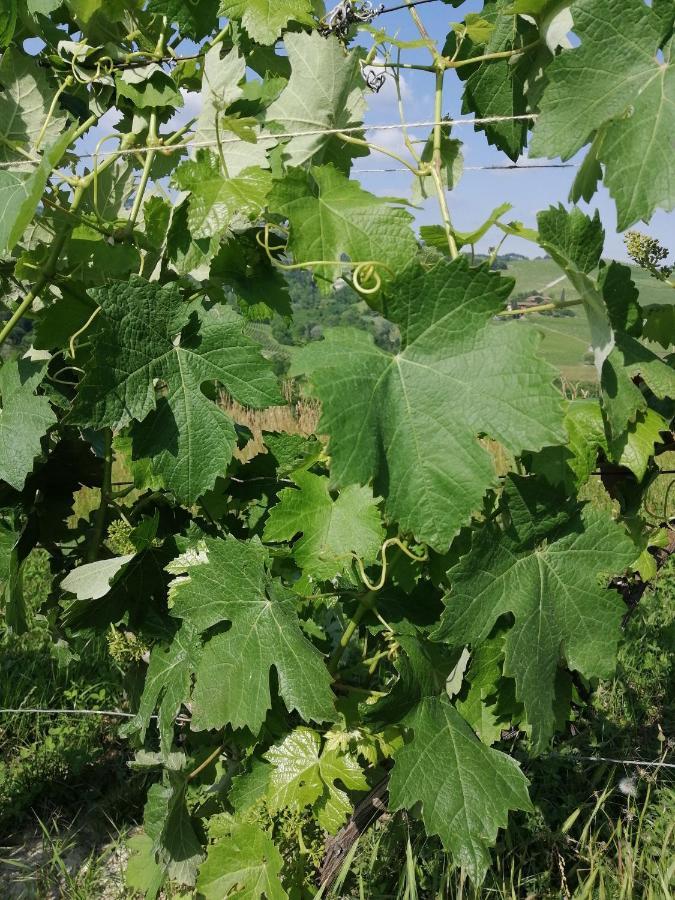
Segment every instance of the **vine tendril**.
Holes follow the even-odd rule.
[[[356,262],[345,260],[316,260],[293,264],[283,263],[274,256],[274,252],[286,251],[287,245],[270,245],[270,226],[267,222],[262,230],[256,233],[256,242],[264,249],[269,260],[276,267],[284,271],[292,271],[322,267],[352,267],[352,282],[354,287],[359,293],[368,296],[378,293],[382,286],[382,277],[377,269],[383,269],[393,276],[393,272],[389,266],[379,260],[371,260]]]

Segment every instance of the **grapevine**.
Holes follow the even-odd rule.
[[[673,445],[675,329],[671,306],[642,306],[631,267],[604,258],[605,232],[598,214],[581,211],[603,183],[613,199],[622,232],[674,208],[673,3],[637,0],[487,0],[480,15],[446,1],[450,29],[437,35],[425,21],[428,0],[394,5],[346,2],[329,9],[309,0],[120,0],[116,3],[7,0],[0,11],[0,277],[3,295],[0,383],[1,576],[5,622],[18,634],[30,624],[21,571],[33,550],[47,551],[54,583],[44,612],[60,644],[85,631],[104,634],[115,663],[143,673],[143,687],[120,731],[150,779],[144,821],[147,899],[171,884],[202,898],[307,896],[336,877],[340,858],[381,813],[416,816],[477,886],[509,817],[532,809],[524,764],[562,741],[575,709],[614,668],[624,620],[675,546],[669,509],[653,510],[646,499]],[[526,152],[560,166],[584,151],[568,202],[539,212],[536,231],[508,218],[508,203],[472,232],[452,194],[463,173],[462,142],[453,122],[466,120],[513,164]],[[389,325],[389,343],[345,324],[283,354],[271,338],[271,323],[291,321],[293,277],[312,279],[318,301],[344,289]],[[580,308],[589,324],[598,395],[567,399],[561,374],[541,353],[540,335],[519,319]],[[494,269],[501,242],[482,263],[474,252],[487,233],[526,239],[555,261],[576,295],[518,309],[511,279]],[[375,196],[358,181],[357,161],[395,161],[409,177],[411,199]],[[400,79],[410,70],[428,79],[434,117],[421,142],[412,138]],[[367,105],[388,82],[395,88],[403,150],[371,137]],[[673,286],[669,249],[642,232],[628,232],[628,253],[661,285]],[[387,31],[388,11],[409,14],[416,38],[405,42]],[[417,227],[413,204],[435,203],[436,224]],[[599,476],[606,507],[589,503],[589,482]],[[73,515],[84,493],[90,501],[86,515]]]

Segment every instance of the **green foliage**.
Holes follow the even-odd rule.
[[[3,7],[0,29],[0,275],[8,314],[0,334],[11,342],[0,371],[0,576],[6,625],[12,634],[42,622],[57,657],[68,663],[86,633],[125,671],[131,717],[122,732],[136,752],[134,767],[151,781],[129,881],[153,899],[168,883],[212,897],[299,898],[310,893],[326,835],[339,831],[356,803],[388,773],[394,829],[408,810],[461,872],[480,885],[501,830],[534,814],[518,759],[527,761],[536,798],[541,755],[589,705],[598,678],[612,677],[626,610],[613,579],[628,598],[668,552],[669,489],[650,507],[672,427],[675,388],[670,317],[645,305],[634,270],[604,259],[601,218],[560,206],[539,214],[538,233],[506,220],[504,203],[472,232],[455,230],[450,193],[461,174],[462,141],[439,120],[422,148],[407,140],[407,158],[365,130],[370,65],[384,64],[401,91],[397,54],[433,78],[435,116],[444,116],[449,79],[459,76],[463,111],[492,119],[475,126],[512,160],[524,152],[535,112],[532,153],[567,157],[592,144],[572,193],[590,200],[602,176],[618,206],[621,227],[672,207],[672,19],[668,4],[588,0],[568,4],[490,0],[442,35],[429,35],[417,9],[411,9],[420,40],[404,42],[362,21],[369,9],[350,6],[347,23],[310,0],[184,3],[33,0]],[[600,386],[598,399],[563,398],[558,370],[540,355],[540,336],[508,307],[514,283],[472,252],[492,228],[538,243],[576,294],[542,304],[555,316],[581,304]],[[414,199],[437,201],[439,221],[417,234],[406,198],[374,196],[352,177],[352,161],[373,151],[408,164]],[[36,611],[26,590],[35,547],[49,553],[49,582]],[[643,241],[631,244],[636,259],[669,290],[662,249]],[[117,115],[116,145],[104,139],[84,165],[100,127]],[[191,121],[185,98],[195,96],[200,108]],[[407,842],[408,875],[414,870],[414,850]]]

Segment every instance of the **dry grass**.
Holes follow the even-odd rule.
[[[249,462],[256,456],[267,452],[264,442],[263,432],[278,432],[308,437],[316,433],[321,413],[321,407],[318,400],[304,397],[295,398],[295,387],[292,381],[286,380],[281,387],[287,403],[281,406],[270,407],[262,410],[256,410],[241,405],[224,392],[220,396],[220,406],[233,420],[236,424],[248,429],[252,436],[244,447],[235,451],[235,458],[244,463]]]

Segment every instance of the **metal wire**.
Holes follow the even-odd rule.
[[[435,120],[406,123],[399,122],[382,124],[349,126],[342,128],[320,128],[275,134],[269,133],[260,136],[260,142],[286,140],[300,137],[323,136],[403,129],[411,129],[424,127],[478,125],[510,121],[533,121],[538,118],[537,114],[525,114],[516,116],[495,116],[479,118],[468,118]],[[152,151],[156,153],[166,154],[189,149],[214,148],[219,145],[219,141],[185,141],[180,143],[169,145],[156,144],[151,146],[146,145],[127,148],[98,154],[92,153],[74,154],[78,160],[91,159],[105,160],[110,157],[122,157]],[[0,168],[20,168],[29,165],[40,165],[41,159],[30,159],[7,162],[0,162]],[[234,135],[221,138],[220,145],[247,143],[243,138]]]

